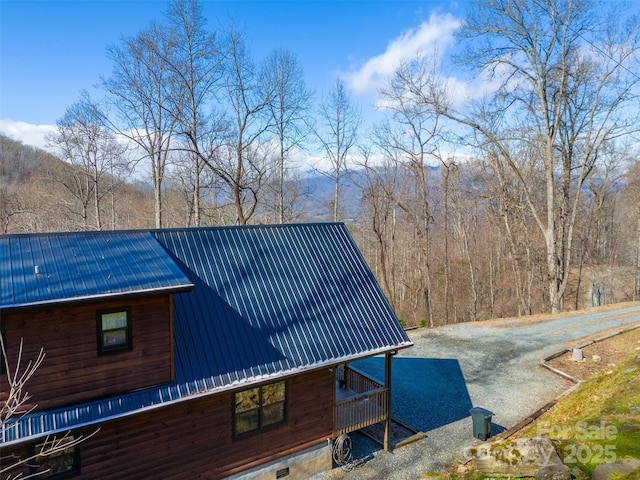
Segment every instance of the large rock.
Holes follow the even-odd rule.
[[[562,463],[551,440],[545,437],[537,437],[511,440],[504,440],[478,445],[469,449],[469,453],[474,457],[478,470],[485,475],[493,477],[499,476],[506,477],[534,477],[544,467],[552,465],[561,465]],[[555,472],[559,474],[563,470],[560,466]],[[550,479],[553,477],[545,477]]]
[[[592,476],[592,480],[609,480],[621,476],[625,477],[640,471],[640,460],[636,459],[620,459],[615,461],[597,466],[594,470]]]
[[[561,463],[554,464],[550,464],[543,467],[537,472],[535,476],[536,480],[571,480],[572,476],[571,469],[570,471],[569,467]]]

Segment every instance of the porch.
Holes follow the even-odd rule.
[[[388,432],[390,417],[390,388],[377,382],[358,371],[348,366],[341,365],[336,370],[336,396],[334,418],[334,438],[385,421],[385,450],[388,449]]]

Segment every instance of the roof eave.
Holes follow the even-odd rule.
[[[34,441],[48,435],[55,435],[73,430],[95,426],[108,422],[140,414],[193,400],[226,392],[243,389],[253,385],[286,378],[311,371],[335,366],[344,363],[393,352],[413,346],[413,342],[409,341],[397,345],[384,347],[356,355],[350,355],[300,367],[295,368],[269,375],[254,377],[242,381],[238,381],[218,387],[175,399],[125,412],[75,424],[48,430],[44,432],[26,436],[0,444],[4,448],[15,446]],[[13,427],[15,423],[8,426],[3,425],[3,432]]]
[[[4,311],[25,308],[47,307],[56,305],[108,299],[138,295],[175,294],[187,292],[195,288],[193,283],[180,285],[156,288],[132,290],[131,291],[109,292],[95,295],[91,295],[51,299],[35,302],[28,302],[12,304],[6,304],[0,305],[0,311]]]

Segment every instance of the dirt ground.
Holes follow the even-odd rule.
[[[417,432],[409,427],[392,419],[390,433],[390,440],[392,445],[402,442],[415,435]],[[384,423],[378,423],[360,430],[361,432],[375,441],[380,445],[384,445]]]
[[[576,362],[572,358],[572,348],[580,345],[568,346],[569,351],[560,356],[546,362],[547,365],[568,375],[577,380],[586,380],[598,373],[605,371],[622,362],[630,355],[640,351],[640,327],[599,341],[595,338],[585,340],[582,344],[590,341],[594,342],[581,348],[584,359]],[[607,335],[599,335],[599,339]]]

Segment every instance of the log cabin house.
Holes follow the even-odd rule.
[[[389,431],[391,358],[397,350],[412,345],[343,223],[195,228],[158,230],[0,235],[0,322],[7,355],[0,374],[0,406],[10,398],[9,380],[20,356],[21,369],[43,349],[45,358],[27,385],[31,410],[1,420],[0,470],[32,455],[34,460],[2,475],[46,471],[40,478],[121,479],[204,479],[305,478],[332,467],[331,442],[338,436],[382,421]],[[351,361],[377,355],[386,356],[385,382],[375,382],[343,367]],[[37,456],[46,439],[83,440],[53,456]]]

